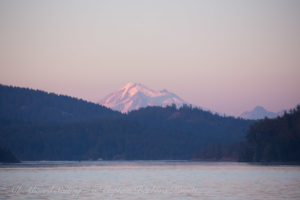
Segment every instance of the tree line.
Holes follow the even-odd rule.
[[[299,107],[281,118],[273,120],[267,119],[260,121],[253,121],[224,116],[187,105],[178,108],[174,105],[163,107],[147,107],[125,114],[120,113],[96,104],[70,97],[31,89],[0,85],[0,147],[8,149],[21,160],[118,160],[122,159],[131,160],[216,160],[265,161],[297,161],[299,157]]]
[[[300,162],[300,104],[296,108],[285,114],[281,117],[274,119],[270,119],[266,118],[250,126],[247,132],[245,145],[244,146],[240,153],[240,161],[257,162]]]

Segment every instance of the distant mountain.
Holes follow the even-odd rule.
[[[175,104],[178,107],[188,103],[184,101],[184,100],[175,94],[170,92],[166,90],[156,91],[149,88],[141,84],[130,82],[122,88],[117,91],[110,94],[98,102],[101,104],[114,110],[120,111],[124,113],[144,107],[151,106],[163,106]]]
[[[268,111],[263,107],[261,106],[256,106],[252,111],[248,111],[244,112],[240,115],[241,118],[246,119],[256,120],[263,119],[266,117],[269,118],[276,118],[279,114],[280,116],[280,113],[276,113]]]
[[[103,119],[107,119],[119,117],[122,114],[97,104],[89,102],[79,99],[63,95],[58,95],[53,93],[49,93],[42,91],[25,88],[2,85],[0,83],[0,120],[29,121],[74,121]]]
[[[251,162],[300,162],[300,105],[286,113],[282,116],[275,119],[266,119],[258,121],[250,126],[247,132],[246,141],[241,150],[239,159],[242,161]]]

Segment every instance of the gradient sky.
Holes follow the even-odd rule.
[[[300,0],[222,0],[218,1],[208,0],[151,0],[120,1],[108,0],[99,1],[27,0],[0,0],[0,83],[49,91],[78,97],[92,101],[96,101],[130,81],[141,83],[155,90],[167,89],[179,95],[188,102],[226,114],[237,115],[260,104],[272,112],[293,107],[300,102]]]

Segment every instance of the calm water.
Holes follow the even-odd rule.
[[[235,199],[240,200],[255,199],[259,200],[276,199],[300,199],[300,166],[267,166],[236,163],[187,162],[104,162],[99,162],[27,162],[22,164],[10,165],[0,165],[0,199],[102,199],[198,199],[214,199],[218,200],[223,199]]]

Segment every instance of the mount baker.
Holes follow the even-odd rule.
[[[151,106],[165,106],[175,104],[178,108],[184,104],[189,104],[177,95],[166,90],[156,91],[149,88],[139,83],[130,82],[119,90],[108,95],[98,102],[98,103],[110,108],[114,110],[117,110],[124,113],[144,107]]]
[[[101,100],[97,102],[102,105],[121,112],[125,113],[129,112],[133,110],[137,110],[140,108],[150,106],[165,106],[175,104],[178,108],[185,104],[191,105],[177,95],[164,89],[165,90],[157,91],[153,90],[139,83],[129,82],[122,88],[108,95]],[[236,117],[254,120],[264,119],[265,117],[272,118],[283,115],[283,110],[282,112],[274,113],[267,110],[261,106],[257,106],[251,111],[247,111]],[[209,110],[202,107],[196,106],[199,108],[209,111]]]

